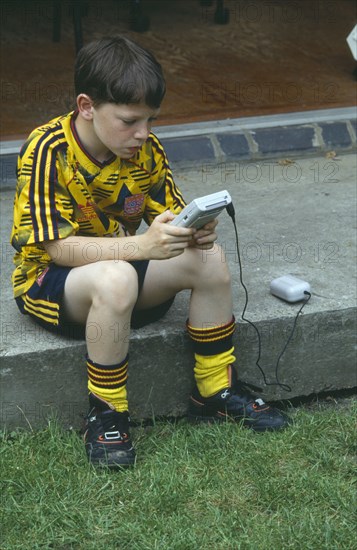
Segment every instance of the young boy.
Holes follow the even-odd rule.
[[[176,293],[184,289],[192,289],[187,329],[194,343],[195,359],[194,374],[196,382],[189,405],[189,417],[204,421],[232,418],[257,431],[282,429],[289,421],[284,414],[242,390],[235,378],[232,336],[235,328],[229,270],[216,244],[215,221],[198,230],[174,227],[169,223],[186,203],[175,184],[162,145],[150,130],[165,93],[165,83],[160,66],[151,53],[126,38],[113,37],[90,43],[78,53],[75,70],[76,110],[34,130],[22,148],[18,163],[18,182],[15,203],[12,243],[16,250],[13,279],[14,293],[20,311],[31,316],[37,323],[57,333],[77,336],[82,333],[87,345],[87,364],[90,411],[87,418],[84,439],[89,460],[95,465],[106,465],[113,468],[132,465],[135,461],[135,452],[129,434],[129,415],[126,389],[130,329],[159,319],[171,305]],[[149,226],[146,232],[136,236],[136,231],[143,219]],[[202,259],[202,249],[213,247],[218,251]],[[96,326],[96,338],[91,337],[92,328]]]

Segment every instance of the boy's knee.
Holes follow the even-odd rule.
[[[101,304],[106,303],[111,307],[122,311],[133,308],[136,302],[138,295],[138,279],[136,271],[128,262],[120,261],[118,262],[101,262],[96,278],[94,304],[97,300]]]
[[[224,251],[221,246],[215,243],[212,248],[206,250],[202,250],[202,261],[205,263],[209,263],[213,265],[221,265],[228,268],[227,261]]]
[[[231,275],[226,257],[223,250],[216,242],[212,248],[205,250],[197,249],[195,250],[196,260],[196,269],[198,270],[198,274],[202,274],[202,268],[204,268],[204,272],[209,274],[209,278],[212,282],[214,278],[219,284],[231,285]]]
[[[200,250],[202,259],[203,264],[204,263],[215,264],[225,264],[226,262],[225,256],[223,250],[218,244],[214,243],[214,244],[211,248],[204,250]]]

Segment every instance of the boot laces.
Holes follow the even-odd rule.
[[[245,398],[248,402],[252,403],[253,409],[258,410],[262,409],[266,410],[268,406],[263,399],[253,396],[251,391],[256,392],[261,389],[256,386],[246,382],[238,381],[235,386],[232,393],[234,395],[238,395],[241,397]]]

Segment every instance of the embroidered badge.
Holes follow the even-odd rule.
[[[145,199],[145,195],[142,193],[140,194],[136,194],[132,196],[128,197],[126,197],[124,204],[124,213],[128,215],[132,215],[137,213],[140,212]]]

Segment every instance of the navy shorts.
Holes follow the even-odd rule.
[[[50,264],[25,294],[17,298],[16,301],[21,313],[30,315],[30,317],[40,325],[50,331],[70,338],[81,339],[85,339],[85,326],[74,322],[68,319],[64,310],[63,303],[63,299],[65,283],[67,277],[72,268],[59,266],[55,264]],[[131,328],[139,328],[160,319],[170,309],[175,297],[155,307],[143,310],[134,309],[132,314],[131,323]],[[141,291],[144,281],[149,261],[144,260],[130,262],[137,272],[139,292]]]

